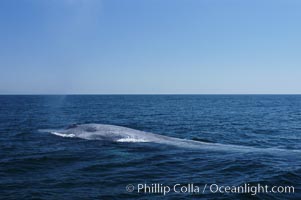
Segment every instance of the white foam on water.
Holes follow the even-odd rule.
[[[115,141],[120,142],[135,142],[133,143],[140,142],[149,142],[149,141],[142,139],[132,138],[128,137],[126,138],[122,138]]]
[[[67,137],[72,138],[76,136],[73,134],[65,134],[57,132],[49,132],[57,136],[63,137]]]

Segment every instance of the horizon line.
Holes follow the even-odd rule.
[[[102,96],[109,95],[134,95],[159,95],[301,95],[301,93],[74,93],[58,94],[52,93],[54,94],[40,93],[35,94],[33,93],[27,93],[29,94],[23,93],[16,93],[8,94],[10,93],[4,94],[6,93],[2,94],[0,92],[0,96],[45,96],[71,96],[88,95],[86,96],[93,95],[100,95],[98,96],[104,95]]]

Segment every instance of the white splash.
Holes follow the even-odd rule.
[[[122,138],[115,141],[119,142],[149,142],[149,141],[142,139],[132,138],[126,137],[128,138]]]
[[[65,134],[57,132],[50,132],[53,134],[57,136],[66,137],[72,138],[76,136],[73,134]]]

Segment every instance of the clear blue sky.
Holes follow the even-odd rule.
[[[200,94],[237,93],[301,93],[301,1],[296,0],[137,0],[0,0],[0,94],[67,94],[74,93],[119,94],[179,93],[183,94],[192,93]]]

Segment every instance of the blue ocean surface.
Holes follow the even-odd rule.
[[[65,96],[3,95],[0,100],[0,199],[166,199],[301,199],[301,95],[69,95]],[[230,186],[238,186],[243,185],[294,186],[294,193],[273,193],[243,194],[211,192],[208,188],[211,184]],[[200,193],[177,192],[161,193],[145,193],[136,191],[138,184],[160,184],[170,186],[177,184],[184,185],[192,184],[201,188]],[[129,192],[125,189],[131,183],[135,191]],[[203,191],[205,185],[209,186]]]

